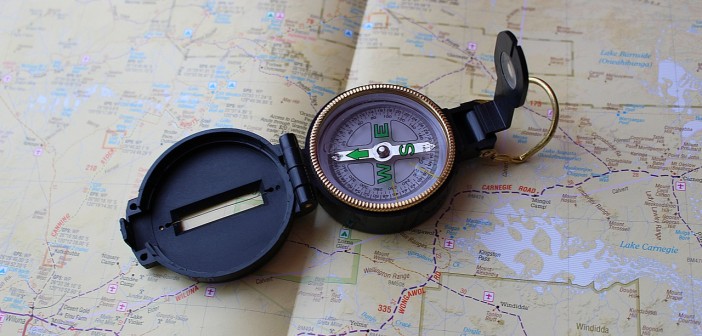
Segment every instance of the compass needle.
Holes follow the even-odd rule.
[[[353,150],[340,151],[332,154],[331,157],[334,161],[354,161],[364,159],[373,159],[377,161],[387,161],[396,156],[412,156],[416,154],[433,151],[437,146],[435,144],[428,142],[394,144],[386,142],[382,142],[371,148],[365,149],[358,148]]]

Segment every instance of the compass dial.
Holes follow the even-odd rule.
[[[370,85],[353,89],[341,94],[324,107],[313,124],[310,134],[310,155],[313,166],[325,189],[342,202],[363,210],[384,212],[404,209],[416,205],[431,195],[444,183],[450,172],[454,161],[454,140],[446,120],[438,106],[420,93],[396,85]]]

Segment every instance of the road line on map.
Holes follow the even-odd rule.
[[[677,214],[680,219],[696,239],[698,243],[702,248],[702,239],[699,235],[695,234],[696,232],[694,231],[683,217],[681,213],[680,203],[677,195],[675,191],[675,181],[671,181],[672,185],[671,187],[673,196],[674,196],[676,202]]]
[[[327,252],[320,249],[307,243],[299,242],[300,241],[287,240],[286,242],[297,244],[314,250],[325,255],[330,257],[338,253],[343,253],[351,255],[356,255],[364,258],[370,261],[375,262],[372,258],[362,254],[362,253],[350,250],[343,250],[339,249],[332,252]],[[414,273],[422,277],[421,273],[414,270],[408,269],[401,266],[392,261],[387,261],[383,262],[389,264],[400,270],[411,273]],[[277,274],[268,274],[267,276],[282,280],[289,281],[283,276],[295,275],[295,273],[281,273]],[[355,243],[350,247],[354,247],[362,243],[374,240],[380,237],[378,236],[373,236],[372,238],[361,241]],[[329,262],[333,261],[330,258]]]
[[[48,316],[47,318],[50,318],[60,314],[67,302],[72,300],[78,298],[96,291],[100,289],[109,284],[121,276],[125,274],[126,273],[121,273],[99,286],[93,289],[76,295],[65,300],[61,300],[62,304],[57,311],[53,314]],[[34,308],[37,309],[44,309],[44,307],[40,308]],[[49,307],[51,306],[47,306],[47,308]]]
[[[200,283],[196,282],[176,292],[165,294],[163,294],[148,301],[142,306],[134,309],[130,309],[128,315],[131,315],[131,313],[134,313],[147,307],[159,300],[164,298],[171,297],[175,297],[179,294],[187,291],[195,287]]]
[[[460,73],[464,71],[471,62],[474,59],[472,58],[467,62],[459,69],[445,73],[440,76],[433,79],[427,83],[419,87],[418,90],[422,90],[426,88],[428,86],[435,83],[444,78],[451,75]]]
[[[322,250],[307,243],[291,240],[287,240],[287,242],[298,244],[316,250],[316,251],[324,254],[330,256],[332,256],[337,253],[346,253],[360,255],[362,254],[355,252],[348,249],[337,249],[332,252],[328,252],[322,251]],[[377,236],[370,239],[363,240],[353,244],[348,247],[354,247],[361,244],[377,239],[378,238]]]
[[[491,80],[495,81],[496,79],[495,75],[485,65],[482,61],[474,57],[472,57],[471,54],[462,49],[458,48],[452,44],[446,43],[443,39],[438,36],[431,30],[423,26],[419,23],[406,16],[402,16],[402,20],[403,19],[420,28],[433,36],[439,42],[471,57],[469,61],[465,63],[464,68],[473,61],[477,61],[477,64],[481,67],[484,72]],[[422,89],[445,76],[452,74],[454,72],[449,72],[437,78],[422,86],[421,87]],[[395,16],[395,13],[389,9],[385,8],[385,11],[389,13],[390,15]]]
[[[26,314],[18,313],[7,311],[0,309],[0,313],[23,317],[29,317],[28,321],[32,319],[38,320],[65,331],[100,331],[113,333],[115,335],[119,335],[119,333],[113,330],[109,329],[99,328],[95,327],[87,328],[82,328],[68,327],[68,328],[50,321],[48,319],[37,316],[33,314]]]
[[[606,167],[608,171],[611,171],[611,169],[609,165],[608,165],[594,153],[577,142],[560,126],[558,128],[572,143],[581,148],[587,152],[592,156],[599,161]],[[527,110],[548,120],[548,117],[543,115],[542,114],[537,112],[531,108],[526,106],[522,107]]]
[[[557,184],[549,187],[545,187],[539,194],[531,194],[513,191],[486,191],[471,189],[473,190],[466,190],[456,193],[454,197],[460,194],[467,193],[498,194],[515,194],[530,197],[538,197],[543,196],[546,191],[558,188],[564,188],[571,189],[582,185],[589,181],[600,177],[622,172],[643,173],[647,174],[652,177],[678,179],[685,175],[702,168],[701,166],[679,175],[669,174],[655,174],[646,170],[636,169],[631,169],[627,168],[618,170],[611,170],[602,174],[594,175],[574,184],[569,185]],[[690,232],[694,233],[694,231],[683,217],[680,211],[679,201],[673,186],[673,194],[675,197],[678,211],[677,212],[679,218],[686,226]],[[702,246],[702,237],[695,235],[695,236],[701,248]]]

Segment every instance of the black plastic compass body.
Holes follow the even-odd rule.
[[[156,160],[142,182],[138,197],[128,202],[126,215],[120,222],[123,239],[131,248],[140,264],[148,268],[159,264],[184,275],[206,282],[224,281],[248,274],[273,256],[285,240],[292,220],[314,209],[318,200],[333,218],[347,227],[371,233],[392,233],[408,229],[419,224],[436,212],[446,198],[457,161],[478,156],[482,150],[495,147],[495,133],[510,127],[514,109],[524,103],[529,82],[524,55],[513,34],[504,31],[498,35],[495,53],[497,82],[494,101],[472,101],[451,109],[443,109],[422,94],[401,86],[382,84],[362,86],[342,93],[324,106],[312,122],[302,151],[294,134],[283,134],[277,146],[250,132],[234,129],[212,129],[192,135],[176,143]]]

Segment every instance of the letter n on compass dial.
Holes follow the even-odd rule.
[[[319,132],[315,156],[318,161],[322,180],[326,180],[325,186],[338,198],[348,204],[362,209],[374,211],[392,211],[415,205],[435,191],[445,181],[453,162],[453,145],[450,141],[449,129],[438,108],[418,93],[406,89],[400,90],[393,86],[393,90],[374,90],[350,97],[336,104],[319,124]]]

